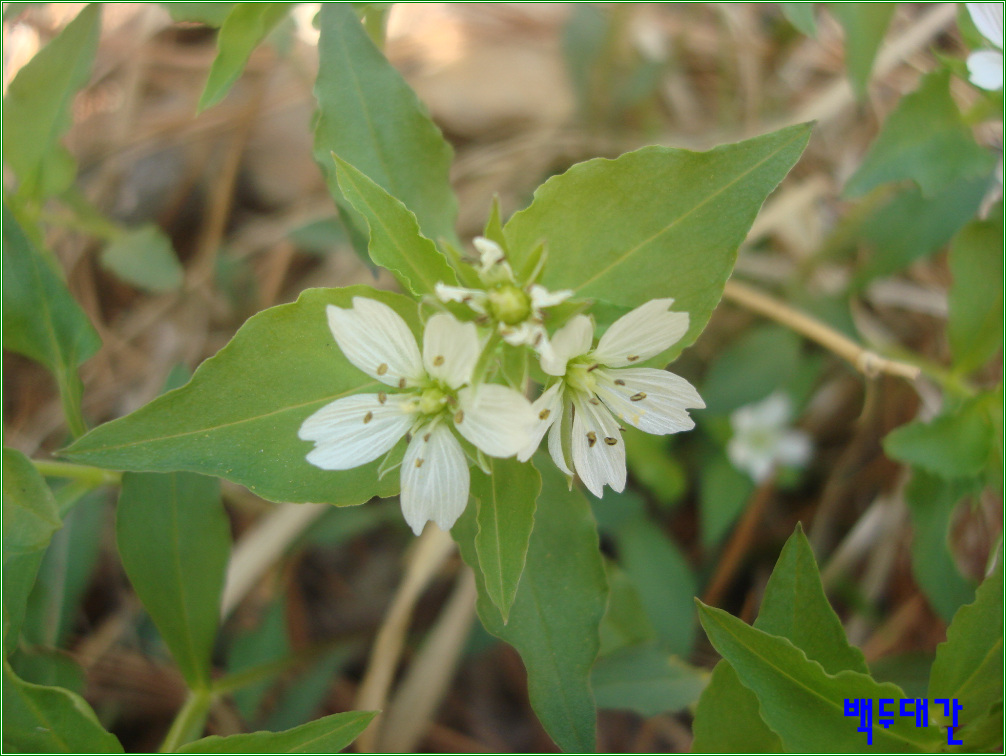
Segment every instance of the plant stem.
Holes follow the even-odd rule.
[[[193,690],[176,716],[159,750],[160,753],[172,753],[185,744],[197,739],[201,735],[214,699],[214,694],[207,690]]]
[[[815,319],[746,284],[731,280],[725,286],[724,297],[750,310],[773,320],[818,343],[849,362],[858,370],[869,378],[884,373],[915,381],[922,373],[919,367],[887,359],[862,347],[844,335]]]
[[[41,460],[33,459],[32,462],[40,474],[46,477],[67,478],[87,484],[93,489],[103,485],[118,485],[121,481],[121,473],[90,466],[51,460]]]

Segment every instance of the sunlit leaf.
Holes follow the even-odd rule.
[[[673,349],[671,357],[696,339],[720,298],[740,245],[765,199],[797,161],[810,136],[810,125],[802,124],[702,153],[652,145],[610,160],[596,159],[578,164],[539,187],[530,206],[513,216],[504,228],[513,262],[519,267],[540,241],[546,241],[549,255],[541,283],[551,289],[574,289],[578,296],[594,298],[630,308],[656,297],[674,297],[674,310],[690,313],[690,330]]]
[[[210,736],[185,745],[176,752],[183,753],[337,753],[351,744],[377,713],[351,711],[327,716],[292,729],[280,732],[262,732],[225,736]]]

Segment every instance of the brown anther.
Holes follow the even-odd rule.
[[[592,448],[596,444],[597,438],[595,432],[590,431],[586,434],[588,441],[588,446]]]
[[[428,432],[424,434],[423,439],[424,442],[429,442],[432,433]]]
[[[403,376],[403,378],[400,378],[398,382],[398,387],[403,390],[406,386],[406,380]]]
[[[377,395],[379,403],[383,405],[387,400],[387,395],[386,393],[382,391],[383,392],[378,392],[378,395]]]
[[[626,359],[630,362],[634,362],[640,359],[639,355],[628,355]]]
[[[600,401],[596,396],[589,399],[589,403],[596,406],[600,404]]]
[[[643,400],[647,396],[645,392],[638,392],[630,397],[630,401],[637,402]]]
[[[363,423],[366,424],[370,422],[373,418],[373,411],[369,411],[364,415],[363,419]]]
[[[538,347],[541,343],[544,335],[542,332],[538,332],[535,337],[533,341],[533,346]]]
[[[587,372],[591,372],[600,367],[600,363],[595,363],[591,365],[591,366],[587,368]]]
[[[418,468],[422,467],[423,463],[424,463],[424,459],[420,458],[417,458],[415,462],[415,467]]]
[[[624,386],[626,382],[622,379],[615,379],[613,384],[620,386]]]
[[[445,358],[441,355],[437,355],[433,360],[433,365],[438,367],[444,364]]]
[[[612,446],[616,445],[617,443],[617,439],[613,437],[605,437],[604,441],[607,445]]]
[[[378,366],[376,371],[377,375],[385,375],[388,371],[389,367],[386,363],[382,363]]]
[[[550,414],[550,410],[546,408],[541,411],[538,416],[540,420],[544,420],[548,418]]]
[[[464,417],[464,410],[459,410],[454,416],[454,423],[459,424],[463,421]]]

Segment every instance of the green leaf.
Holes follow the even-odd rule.
[[[167,236],[156,225],[150,224],[126,232],[108,245],[101,253],[101,265],[125,281],[152,292],[162,292],[176,289],[182,284],[184,271]]]
[[[697,700],[706,683],[704,674],[662,651],[655,645],[650,644],[622,649],[597,661],[592,672],[592,682],[598,708],[627,709],[646,717],[665,712],[680,711]]]
[[[686,474],[682,466],[672,454],[667,437],[651,435],[630,427],[623,435],[626,451],[626,461],[628,469],[636,483],[646,490],[657,502],[666,507],[672,507],[680,502],[687,488]]]
[[[611,561],[605,563],[609,592],[607,608],[599,628],[600,642],[599,656],[603,657],[625,647],[642,645],[656,639],[656,632],[647,614],[641,598],[628,576]]]
[[[976,488],[972,481],[946,480],[917,468],[904,492],[912,524],[911,560],[913,576],[934,609],[948,622],[959,608],[973,599],[974,587],[971,582],[962,576],[951,553],[948,537],[954,511],[964,497]]]
[[[178,22],[186,22],[201,23],[213,27],[220,27],[233,9],[239,3],[231,2],[163,2],[159,4],[168,11],[173,21]]]
[[[960,608],[947,631],[947,641],[938,646],[930,678],[929,698],[957,698],[963,706],[960,723],[965,724],[975,721],[995,704],[1003,701],[1003,634],[1003,558],[1001,551],[996,555],[995,569],[978,588],[974,602]]]
[[[232,675],[290,656],[291,650],[287,635],[285,598],[281,595],[264,613],[258,626],[237,636],[232,640],[227,657],[227,671]],[[261,704],[273,682],[271,674],[244,686],[232,693],[233,701],[246,722],[256,722]]]
[[[338,672],[347,662],[351,658],[358,656],[359,649],[353,646],[347,645],[333,651],[314,662],[285,687],[279,699],[263,724],[266,729],[275,731],[287,729],[304,724],[312,720],[316,712],[325,702],[339,676]]]
[[[60,276],[29,240],[5,204],[3,210],[3,348],[20,353],[46,366],[55,375],[69,427],[78,436],[86,431],[80,411],[81,384],[76,368],[97,351],[101,342],[85,314],[71,296]]]
[[[721,351],[719,355],[711,365],[700,393],[710,413],[729,413],[744,405],[759,401],[786,383],[799,366],[801,338],[791,330],[776,325],[764,324],[746,330]]]
[[[690,567],[678,548],[659,528],[642,515],[621,526],[615,534],[620,561],[640,596],[659,639],[671,652],[686,658],[693,646],[696,630],[693,599],[698,592],[697,581]]]
[[[755,627],[765,632],[786,638],[803,651],[808,658],[822,665],[825,671],[834,674],[846,669],[865,674],[868,670],[862,653],[847,642],[841,622],[827,601],[814,556],[799,524],[781,552],[766,588]],[[757,752],[782,752],[782,743],[759,713],[758,699],[742,682],[728,660],[724,659],[716,665],[712,679],[699,701],[694,724],[694,751],[736,752],[741,734],[751,740],[751,750]],[[722,727],[725,721],[733,722],[730,728]]]
[[[514,459],[494,459],[491,463],[492,473],[488,476],[475,469],[472,474],[471,491],[477,510],[478,533],[474,539],[479,567],[484,577],[486,593],[499,610],[505,625],[525,567],[528,549],[534,523],[536,501],[541,491],[541,476],[531,464],[521,463]]]
[[[18,177],[18,195],[41,199],[61,191],[72,182],[75,171],[73,160],[58,140],[72,123],[70,108],[74,96],[88,81],[97,46],[101,22],[100,3],[91,3],[50,42],[19,70],[3,97],[2,140],[4,159]]]
[[[721,453],[709,461],[702,469],[700,480],[700,519],[703,549],[710,550],[715,548],[733,525],[754,490],[754,486],[750,478],[736,469]]]
[[[812,37],[816,37],[817,30],[814,3],[804,2],[785,2],[780,4],[781,10],[786,19],[797,29],[806,36]]]
[[[569,490],[564,476],[549,462],[542,471],[542,491],[538,500],[525,569],[506,625],[486,591],[485,581],[479,569],[475,543],[477,520],[476,507],[469,506],[452,530],[465,562],[474,569],[478,586],[477,612],[486,630],[516,647],[527,669],[530,704],[549,735],[563,751],[586,752],[595,750],[595,707],[590,685],[590,671],[599,650],[598,627],[605,610],[607,588],[595,525],[586,500],[578,490]]]
[[[331,155],[335,154],[355,167],[404,204],[416,217],[423,235],[432,239],[454,239],[457,204],[449,183],[452,150],[413,91],[368,37],[351,6],[344,4],[324,4],[319,14],[319,72],[314,91],[319,110],[315,128],[314,156],[327,179],[330,192],[338,201],[341,195]],[[350,212],[351,226],[362,227],[358,219]],[[340,202],[340,215],[345,218],[348,207]]]
[[[993,167],[993,156],[977,143],[950,94],[950,71],[939,70],[924,77],[916,91],[904,97],[888,117],[860,167],[847,183],[843,192],[849,197],[858,197],[887,182],[911,179],[918,184],[924,197],[931,197],[956,180],[987,176]]]
[[[378,712],[363,712],[351,711],[327,716],[283,732],[259,732],[227,736],[211,736],[186,744],[176,752],[185,753],[337,753],[348,746],[366,727]]]
[[[116,518],[117,544],[123,566],[138,596],[163,637],[190,688],[207,689],[210,683],[211,657],[220,615],[220,599],[230,548],[230,526],[220,498],[219,480],[189,473],[154,474],[128,473],[123,476]]]
[[[36,753],[122,753],[123,749],[117,738],[102,728],[90,706],[78,695],[62,688],[36,685],[24,681],[16,676],[6,661],[4,661],[3,699],[4,703],[3,728],[3,745],[5,752]]]
[[[974,221],[963,229],[953,241],[949,257],[949,265],[953,280],[949,293],[949,305],[948,336],[956,370],[967,373],[979,368],[995,355],[1003,347],[1003,257],[1002,253],[1003,227],[1002,210],[992,213],[987,221]]]
[[[335,154],[338,184],[344,196],[364,219],[369,229],[370,240],[368,249],[371,259],[377,264],[389,269],[406,289],[418,296],[432,294],[437,283],[457,284],[456,275],[444,256],[431,241],[422,235],[415,215],[401,202],[361,172]]]
[[[690,330],[670,353],[672,357],[695,340],[719,301],[738,249],[764,200],[802,154],[812,128],[805,123],[704,153],[658,146],[645,147],[612,160],[596,159],[578,164],[537,188],[532,205],[512,217],[504,229],[515,268],[519,268],[538,242],[545,240],[550,253],[541,283],[550,289],[574,289],[579,297],[589,297],[632,308],[656,297],[674,297],[674,310],[690,313]]]
[[[845,54],[846,66],[853,89],[860,100],[864,97],[875,57],[882,42],[895,8],[895,3],[880,3],[855,2],[851,3],[827,3],[826,5],[845,30]]]
[[[978,475],[983,469],[991,451],[993,431],[981,399],[967,401],[956,410],[940,416],[928,423],[913,421],[894,430],[884,438],[883,447],[886,454],[892,459],[916,466],[941,477],[948,478],[970,477]]]
[[[743,685],[755,693],[758,699],[762,718],[779,736],[786,750],[793,752],[848,752],[934,751],[942,736],[936,728],[918,729],[912,720],[896,717],[890,728],[884,729],[876,718],[872,721],[872,745],[866,745],[866,734],[857,731],[858,719],[843,715],[843,701],[847,698],[873,699],[905,697],[903,691],[891,683],[879,684],[865,674],[848,670],[832,675],[827,674],[819,663],[810,659],[788,639],[758,630],[725,612],[699,603],[700,620],[716,650],[731,663]]]
[[[208,79],[199,101],[197,112],[201,112],[222,100],[240,75],[251,54],[277,24],[285,18],[292,3],[256,3],[246,2],[236,4],[223,21],[217,36],[217,55],[212,65]]]
[[[62,453],[71,459],[108,468],[162,472],[185,470],[224,478],[248,487],[256,494],[275,501],[324,502],[342,505],[359,504],[375,495],[388,497],[398,492],[398,475],[377,479],[379,460],[348,471],[324,471],[308,463],[305,457],[313,445],[298,438],[299,427],[308,416],[330,402],[361,390],[374,391],[384,387],[355,367],[341,354],[327,325],[325,307],[329,304],[350,308],[354,296],[372,297],[394,308],[415,329],[419,329],[415,302],[402,296],[358,286],[342,289],[314,289],[303,292],[296,303],[271,308],[250,317],[227,346],[200,366],[188,384],[157,399],[128,416],[98,427]]]
[[[3,649],[5,658],[16,648],[29,597],[46,549],[54,534],[62,525],[54,497],[31,462],[20,452],[4,447],[2,454],[2,495],[3,517],[2,552],[3,559],[2,600],[3,622]]]

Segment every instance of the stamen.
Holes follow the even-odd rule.
[[[381,363],[377,368],[376,373],[379,375],[383,375],[388,372],[389,366],[385,363]]]
[[[590,404],[595,405],[595,406],[600,405],[600,401],[596,396],[594,397],[593,397],[588,400]]]
[[[368,411],[365,415],[363,419],[363,423],[366,424],[370,422],[373,418],[373,413],[372,411]]]
[[[433,365],[438,367],[444,364],[445,358],[441,355],[437,355],[433,361]]]
[[[377,395],[379,403],[383,405],[387,400],[387,395],[386,393],[382,391],[383,392],[378,392],[378,395]]]
[[[622,379],[615,379],[613,384],[620,386],[625,386],[625,381]]]
[[[646,398],[647,394],[644,392],[638,392],[630,397],[630,401],[637,402],[642,400]]]
[[[630,362],[634,362],[640,359],[639,355],[628,355],[626,359]]]
[[[596,435],[594,431],[590,431],[586,434],[588,441],[588,445],[591,449],[596,443],[597,439]]]
[[[533,341],[533,347],[539,347],[543,339],[544,334],[539,331],[536,335]]]
[[[423,437],[423,441],[428,443],[431,437],[431,432],[427,432]]]
[[[539,418],[540,420],[544,420],[548,418],[550,414],[550,410],[546,408],[542,410],[539,414]]]
[[[421,468],[424,462],[424,458],[417,458],[415,462],[415,467],[417,468]]]
[[[398,387],[403,390],[406,386],[406,380],[403,376],[398,383]]]
[[[613,437],[605,437],[604,441],[607,445],[612,446],[616,445],[617,443],[617,439]]]
[[[464,417],[464,410],[459,410],[454,416],[454,423],[459,424],[463,421]]]
[[[600,367],[600,363],[595,363],[586,369],[588,373],[593,371],[599,367]]]

